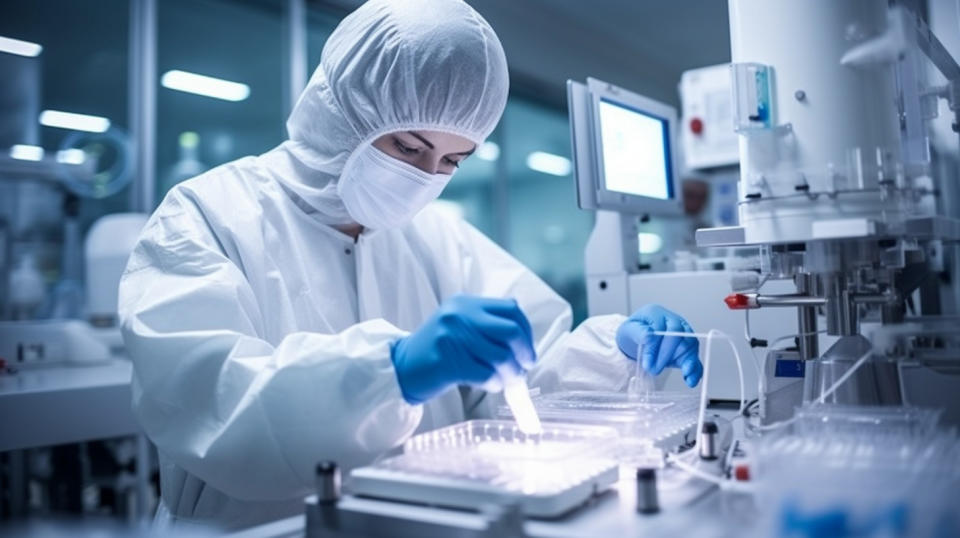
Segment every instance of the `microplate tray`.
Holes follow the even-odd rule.
[[[621,435],[615,456],[624,464],[643,462],[648,465],[651,452],[648,447],[664,450],[672,450],[684,442],[687,435],[696,425],[700,400],[696,394],[670,391],[654,392],[644,396],[631,395],[623,392],[601,391],[564,391],[537,396],[532,400],[542,422],[580,424],[613,427]],[[509,408],[503,406],[498,409],[498,415],[503,418],[512,417]]]
[[[413,437],[404,446],[404,453],[351,472],[351,490],[358,495],[445,506],[476,509],[483,503],[500,502],[510,498],[519,498],[525,514],[536,517],[554,517],[565,513],[616,482],[618,475],[617,462],[608,456],[609,449],[617,444],[617,432],[609,428],[579,425],[546,424],[542,434],[530,436],[523,434],[512,421],[476,420],[458,424]]]

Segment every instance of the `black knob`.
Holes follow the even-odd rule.
[[[341,497],[341,474],[339,466],[334,461],[322,461],[317,464],[315,471],[318,502],[322,504],[336,503]]]
[[[706,421],[702,427],[698,443],[700,449],[699,451],[701,459],[708,460],[713,460],[717,459],[717,447],[716,439],[718,431],[718,427],[716,423],[711,421]]]
[[[657,491],[656,470],[652,468],[638,468],[636,473],[637,485],[637,511],[643,514],[653,514],[659,512],[659,505]]]

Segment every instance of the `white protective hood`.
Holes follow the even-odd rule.
[[[501,117],[508,96],[508,72],[504,52],[494,31],[470,6],[458,0],[370,0],[343,20],[325,43],[320,64],[287,120],[290,140],[283,145],[303,166],[280,171],[276,178],[322,215],[320,219],[329,224],[343,224],[351,221],[336,192],[336,182],[357,149],[386,133],[402,130],[434,130],[460,135],[480,145],[492,131]]]

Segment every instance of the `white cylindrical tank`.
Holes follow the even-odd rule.
[[[740,222],[750,243],[790,242],[817,239],[813,224],[818,221],[867,217],[887,221],[900,217],[904,204],[880,192],[882,183],[898,182],[899,129],[893,73],[889,66],[852,67],[841,65],[840,58],[852,47],[885,31],[887,0],[729,0],[733,70],[737,64],[752,63],[770,66],[768,126],[740,130],[741,188]],[[735,84],[735,92],[744,91]]]
[[[87,297],[87,311],[90,321],[96,325],[110,325],[115,321],[118,305],[118,289],[121,276],[134,246],[149,216],[145,214],[135,213],[118,213],[102,217],[93,224],[87,236],[85,246],[85,270]]]

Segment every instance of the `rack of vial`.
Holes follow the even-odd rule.
[[[405,443],[402,454],[351,472],[351,491],[360,495],[451,507],[476,509],[484,503],[499,502],[512,497],[518,499],[525,514],[536,517],[552,517],[560,515],[585,502],[596,493],[604,490],[618,480],[618,464],[610,455],[610,447],[616,446],[618,435],[614,429],[586,425],[544,424],[541,434],[527,435],[512,421],[473,420],[415,436]]]
[[[858,536],[938,536],[959,535],[960,520],[955,511],[956,495],[960,488],[960,440],[955,431],[938,428],[939,411],[913,407],[812,405],[799,410],[790,430],[766,436],[757,444],[757,498],[770,530],[790,534],[828,522],[832,527],[823,530],[824,534]]]
[[[533,397],[534,406],[541,420],[550,424],[564,423],[603,426],[615,429],[620,435],[616,456],[621,463],[635,465],[660,465],[663,451],[672,450],[687,441],[697,423],[699,400],[698,395],[682,392],[651,392],[643,395],[606,391],[564,391]],[[506,418],[511,417],[509,408],[503,406],[498,411],[499,416]]]

